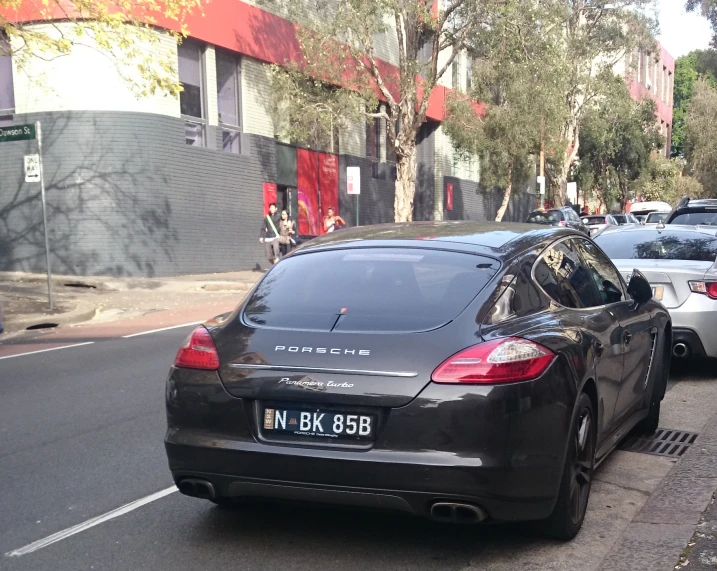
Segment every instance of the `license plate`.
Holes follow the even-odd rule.
[[[659,301],[663,299],[664,291],[664,287],[662,286],[653,286],[652,288],[653,298],[654,298]]]
[[[302,437],[365,440],[373,438],[376,419],[374,415],[348,413],[344,412],[315,410],[298,410],[265,408],[263,418],[263,429],[267,435],[292,435]]]

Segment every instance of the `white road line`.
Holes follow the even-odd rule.
[[[76,344],[50,348],[46,349],[28,352],[12,355],[0,357],[0,360],[8,359],[25,356],[48,352],[53,351],[89,345],[94,344],[94,342],[85,342]],[[10,344],[6,346],[11,346]]]
[[[122,338],[132,338],[138,336],[150,334],[170,330],[195,325],[199,325],[205,322],[203,321],[199,321],[197,322],[187,323],[180,325],[172,326],[133,334],[122,336]]]
[[[116,509],[101,515],[32,543],[19,549],[4,554],[9,557],[19,557],[36,551],[86,530],[110,520],[114,519],[164,497],[177,491],[176,485],[129,503]]]

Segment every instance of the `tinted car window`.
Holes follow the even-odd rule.
[[[672,219],[671,224],[696,225],[700,224],[705,225],[717,225],[717,211],[712,211],[708,212],[688,212],[679,214]]]
[[[601,304],[608,304],[615,303],[625,300],[625,295],[620,276],[618,271],[606,256],[593,243],[583,239],[575,239],[576,245],[588,268],[599,293]]]
[[[268,273],[248,302],[244,312],[244,320],[257,326],[326,331],[422,331],[440,327],[458,316],[496,273],[501,265],[494,259],[473,255],[423,249],[386,249],[371,248],[299,254],[283,260]]]
[[[609,223],[606,216],[591,216],[587,217],[582,218],[583,223],[590,225],[605,224]]]
[[[528,223],[547,224],[557,223],[558,222],[563,221],[563,214],[558,210],[551,210],[553,211],[541,212],[535,212],[531,213],[526,222]]]
[[[574,308],[590,307],[600,305],[595,286],[588,271],[576,250],[569,240],[549,246],[541,256],[534,270],[536,280],[547,294],[554,300],[565,307]]]
[[[681,231],[677,232],[671,232],[667,229],[660,232],[653,229],[643,231],[603,235],[596,238],[596,242],[607,254],[612,259],[655,259],[701,261],[710,261],[714,262],[717,256],[717,238],[700,232]]]
[[[646,223],[655,223],[664,222],[670,214],[667,212],[654,212],[649,214],[648,214],[646,219]]]
[[[623,225],[628,223],[627,217],[624,215],[614,215],[613,217],[617,224],[619,225]]]

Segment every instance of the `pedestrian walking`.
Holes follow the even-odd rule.
[[[277,212],[277,208],[275,203],[271,203],[269,207],[269,211],[263,220],[260,233],[260,243],[264,243],[266,257],[271,264],[276,264],[279,260],[280,255],[279,240],[280,234],[278,228],[281,220],[280,216]]]
[[[279,230],[280,234],[279,239],[280,248],[282,257],[288,254],[296,244],[294,236],[296,234],[294,222],[290,219],[286,210],[282,210],[281,215],[281,219],[279,225]]]
[[[335,211],[333,207],[329,207],[327,216],[324,217],[324,231],[327,233],[332,232],[346,226],[346,222],[339,216],[335,215]]]

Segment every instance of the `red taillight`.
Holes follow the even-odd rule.
[[[707,283],[706,291],[708,296],[712,299],[717,299],[717,282],[710,282],[712,283]]]
[[[717,299],[717,282],[704,282],[690,281],[689,283],[691,291],[697,293],[705,294],[712,299]]]
[[[532,380],[540,376],[547,368],[555,356],[552,351],[532,341],[514,337],[498,339],[470,347],[452,356],[437,368],[432,375],[432,380],[437,383],[456,383],[483,384],[506,383]]]
[[[174,365],[178,367],[185,368],[208,370],[217,370],[219,367],[219,357],[214,342],[206,328],[200,326],[191,333],[186,339],[180,348],[176,356]]]

